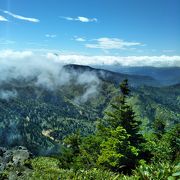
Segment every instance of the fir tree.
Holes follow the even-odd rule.
[[[141,133],[140,135],[140,126],[141,122],[136,119],[135,114],[131,106],[127,102],[127,98],[129,97],[130,91],[128,87],[128,80],[124,80],[120,85],[121,95],[116,97],[114,101],[111,105],[112,106],[112,110],[106,113],[108,117],[104,120],[104,124],[99,126],[99,132],[100,130],[103,137],[104,135],[104,140],[101,145],[101,154],[98,159],[99,164],[102,164],[106,166],[116,170],[121,171],[122,167],[127,170],[133,169],[140,158],[142,149],[142,143],[145,141]],[[106,153],[110,151],[112,153]]]
[[[121,95],[116,97],[114,101],[111,105],[113,109],[112,110],[111,112],[107,112],[106,114],[108,115],[108,123],[111,128],[115,128],[118,126],[122,126],[126,131],[129,136],[129,140],[131,144],[132,145],[138,148],[144,141],[142,134],[140,134],[140,127],[141,123],[140,121],[136,119],[135,114],[131,106],[129,104],[128,106],[127,100],[130,95],[130,90],[128,86],[128,81],[126,78],[120,85]]]

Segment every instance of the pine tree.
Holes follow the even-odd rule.
[[[101,154],[98,159],[99,164],[104,164],[107,168],[108,166],[120,172],[122,167],[125,167],[126,170],[134,168],[140,157],[142,146],[141,146],[144,141],[142,134],[140,134],[140,126],[141,122],[136,119],[135,114],[131,106],[127,102],[127,98],[129,97],[130,91],[128,87],[128,80],[124,80],[120,85],[121,95],[116,97],[114,101],[111,105],[112,106],[112,110],[106,113],[108,117],[104,120],[104,124],[99,125],[99,132],[100,130],[103,137],[104,135],[104,140],[101,145]],[[106,153],[110,151],[112,153]]]
[[[108,115],[108,123],[111,128],[115,128],[118,126],[122,126],[126,131],[129,136],[129,140],[132,146],[138,147],[145,141],[141,133],[140,135],[140,127],[141,123],[140,121],[136,119],[135,114],[131,106],[127,104],[127,99],[130,95],[130,90],[128,87],[128,81],[126,78],[120,85],[121,95],[116,97],[114,101],[111,105],[113,109],[111,112],[107,112],[106,114]]]

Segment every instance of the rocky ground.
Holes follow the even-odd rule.
[[[32,155],[26,148],[22,146],[19,146],[12,149],[7,149],[3,147],[0,147],[0,180],[7,180],[5,179],[13,180],[26,179],[24,178],[29,176],[28,175],[32,170],[29,160],[32,156]]]

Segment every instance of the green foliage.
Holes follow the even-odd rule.
[[[130,91],[130,90],[128,87],[128,82],[129,81],[125,80],[120,84],[120,88],[122,93],[121,95],[116,97],[113,103],[111,104],[113,109],[112,108],[111,112],[107,112],[108,117],[110,117],[107,120],[109,124],[109,126],[113,128],[118,126],[122,126],[127,132],[127,133],[129,136],[129,140],[131,144],[132,145],[136,147],[141,145],[142,141],[143,143],[144,141],[142,134],[140,134],[140,129],[141,121],[140,121],[135,117],[135,113],[132,108],[127,102],[127,99],[129,95]]]
[[[40,157],[38,158],[32,159],[32,164],[33,170],[32,174],[28,177],[26,178],[29,180],[52,180],[56,179],[73,180],[81,180],[85,179],[90,180],[88,179],[97,180],[95,179],[102,180],[108,179],[112,180],[119,179],[121,175],[116,174],[112,172],[106,171],[99,169],[94,168],[92,169],[86,170],[80,169],[76,171],[75,171],[72,169],[62,169],[58,167],[59,162],[58,161],[57,159],[46,157]]]
[[[165,128],[166,126],[165,121],[162,120],[164,119],[155,119],[155,121],[153,123],[153,128],[155,132],[154,133],[158,136],[156,137],[161,138],[162,136],[165,132]]]
[[[164,179],[171,180],[176,180],[179,176],[180,178],[180,167],[179,165],[175,166],[171,164],[167,163],[162,163],[156,162],[156,164],[152,164],[148,165],[144,163],[143,163],[138,167],[134,170],[133,175],[139,177],[139,179],[144,180],[166,180]]]
[[[34,154],[46,154],[52,149],[68,135],[77,131],[77,129],[81,129],[81,134],[84,136],[88,135],[94,132],[95,128],[95,119],[103,117],[103,111],[114,94],[115,88],[113,84],[103,81],[105,82],[100,82],[97,92],[97,96],[92,97],[85,102],[79,103],[75,99],[82,96],[87,89],[87,85],[83,84],[69,83],[63,86],[56,88],[51,91],[34,85],[33,83],[15,82],[11,84],[0,85],[0,88],[4,89],[13,89],[17,91],[17,97],[8,101],[0,99],[0,135],[1,137],[0,142],[1,146],[11,146],[9,147],[20,145],[26,146]]]
[[[81,137],[79,132],[78,132],[71,135],[64,139],[64,145],[65,145],[61,155],[59,158],[60,160],[60,167],[65,168],[72,168],[75,170],[82,169],[80,168],[87,169],[95,167],[96,167],[96,164],[97,158],[100,152],[100,143],[102,142],[102,138],[100,136],[94,135],[90,135],[86,137]]]
[[[65,147],[64,148],[62,151],[62,155],[60,157],[60,166],[66,168],[70,168],[72,164],[75,164],[76,159],[79,155],[80,154],[80,150],[81,138],[80,133],[79,131],[75,133],[66,137],[63,142],[64,142]]]
[[[32,174],[26,179],[33,180],[37,180],[35,179],[43,180],[58,179],[59,175],[61,172],[61,171],[58,166],[59,161],[57,159],[48,157],[41,157],[33,159],[32,158],[31,162],[33,170]]]
[[[167,128],[171,127],[178,123],[179,123],[180,115],[180,110],[179,99],[178,97],[180,96],[179,85],[173,85],[175,86],[159,87],[155,87],[145,86],[138,88],[132,89],[132,96],[129,100],[129,102],[132,106],[134,111],[135,111],[138,116],[138,118],[142,120],[144,125],[144,130],[147,131],[151,130],[154,120],[158,119],[164,121],[164,122]]]
[[[0,180],[4,180],[8,179],[8,172],[6,171],[2,171],[4,172],[0,172]]]
[[[76,156],[80,153],[80,149],[81,139],[80,133],[79,131],[75,133],[71,135],[70,135],[64,139],[64,141],[65,145],[69,147],[71,150],[73,155]]]
[[[134,168],[140,158],[139,154],[142,152],[142,145],[145,141],[143,137],[140,133],[140,122],[135,118],[135,114],[132,109],[128,104],[127,101],[130,91],[128,87],[128,81],[124,80],[120,85],[121,95],[116,97],[113,103],[111,104],[112,108],[110,112],[106,112],[107,116],[103,121],[103,122],[99,127],[99,132],[102,136],[104,138],[100,146],[101,148],[100,155],[98,159],[98,164],[101,164],[113,170],[118,171],[123,171],[121,170],[130,171]]]
[[[57,88],[52,91],[36,86],[31,82],[13,82],[9,84],[5,83],[0,85],[0,88],[12,91],[11,90],[13,89],[17,91],[17,97],[8,101],[0,99],[0,135],[1,137],[0,142],[1,146],[8,146],[10,147],[18,145],[24,145],[35,154],[45,153],[46,155],[52,149],[63,139],[68,135],[77,131],[77,129],[81,129],[81,134],[84,136],[94,133],[96,126],[94,121],[98,118],[102,118],[103,116],[104,109],[106,109],[111,99],[117,95],[117,91],[113,84],[110,80],[114,78],[114,76],[108,77],[108,80],[105,78],[100,79],[97,96],[89,98],[87,102],[79,103],[75,100],[83,94],[88,87],[85,85],[78,85],[72,82]],[[129,105],[130,103],[134,111],[139,116],[135,118],[143,122],[145,134],[149,129],[150,131],[154,119],[162,119],[166,124],[168,128],[179,122],[180,116],[180,109],[179,102],[180,96],[179,85],[174,86],[164,87],[159,88],[155,87],[137,87],[135,88],[131,87],[131,93],[134,96],[127,100]],[[130,82],[137,85],[137,80],[135,83],[131,78]],[[118,77],[117,80],[121,80],[124,76]]]
[[[180,125],[178,124],[176,125],[163,134],[161,133],[157,135],[157,133],[153,134],[152,133],[147,137],[147,141],[146,146],[145,144],[146,149],[150,151],[152,155],[151,161],[155,163],[158,162],[171,162],[180,160],[179,156],[180,142],[180,136],[179,138],[180,130]]]
[[[113,170],[117,171],[121,171],[122,168],[128,166],[129,169],[132,162],[132,159],[136,159],[136,157],[138,154],[138,149],[137,149],[133,146],[131,146],[129,139],[128,141],[129,136],[126,131],[125,129],[124,129],[120,126],[118,126],[115,130],[106,128],[106,133],[108,134],[106,140],[101,143],[101,150],[100,155],[97,162],[99,164],[101,164],[106,167]]]
[[[82,139],[82,143],[80,147],[80,154],[77,158],[76,163],[76,165],[77,163],[79,168],[89,169],[98,166],[96,165],[97,159],[98,155],[99,157],[100,151],[100,145],[102,141],[102,137],[97,135],[90,135]]]
[[[175,178],[173,179],[180,178],[180,163],[179,163],[175,166],[174,166],[172,174],[172,177]]]
[[[49,152],[49,148],[53,147],[64,139],[64,150],[59,158],[41,157],[31,160],[32,169],[31,176],[27,176],[27,179],[71,179],[142,179],[146,180],[150,179],[164,179],[173,180],[179,178],[179,165],[175,166],[172,164],[179,162],[180,138],[179,140],[180,128],[178,124],[180,116],[180,109],[179,102],[180,92],[178,86],[157,88],[150,87],[134,88],[133,92],[134,98],[129,96],[130,90],[126,79],[120,86],[121,94],[115,97],[117,93],[113,85],[108,82],[101,82],[101,87],[99,90],[99,95],[84,103],[80,104],[75,101],[86,89],[83,85],[79,86],[72,84],[63,87],[55,92],[51,92],[31,86],[27,87],[16,87],[22,95],[11,101],[6,101],[0,100],[0,136],[1,134],[0,144],[4,145],[8,142],[10,146],[14,146],[18,144],[23,144],[35,153],[43,152],[42,148]],[[108,110],[95,131],[95,118],[102,118],[104,110],[112,97],[114,98]],[[142,155],[146,149],[152,155],[151,160],[138,166],[139,160],[150,154]],[[0,174],[0,179],[8,178],[10,171],[16,171],[18,168],[12,168]],[[117,174],[107,170],[122,172],[128,172],[136,167],[136,169],[131,176]],[[147,142],[143,139],[141,128],[146,136]],[[75,133],[77,129],[81,129],[81,136],[79,132]],[[140,121],[143,121],[143,128]],[[20,172],[24,171],[23,167]]]
[[[179,152],[180,148],[180,124],[177,124],[173,126],[164,136],[165,137],[163,137],[166,142],[168,142],[171,150],[170,158],[171,156],[171,161],[180,161],[180,150]]]

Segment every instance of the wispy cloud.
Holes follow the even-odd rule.
[[[34,18],[26,17],[12,13],[8,11],[3,11],[4,13],[9,15],[10,16],[14,17],[14,18],[22,20],[31,22],[36,23],[37,23],[41,20]]]
[[[106,50],[115,49],[125,49],[131,46],[136,46],[143,45],[139,42],[131,42],[125,41],[121,39],[115,38],[110,38],[105,37],[97,39],[93,40],[96,42],[91,44],[88,44],[84,45],[88,48],[94,48]]]
[[[58,36],[54,34],[53,34],[46,34],[45,36],[48,38],[54,38]]]
[[[76,36],[75,35],[74,40],[80,42],[85,42],[86,40],[86,39],[82,37],[78,37]]]
[[[97,22],[98,21],[97,18],[89,18],[81,16],[76,17],[75,18],[73,17],[60,17],[62,18],[69,21],[79,21],[84,23],[91,22]]]
[[[0,21],[6,21],[7,22],[9,20],[4,17],[0,15]]]

